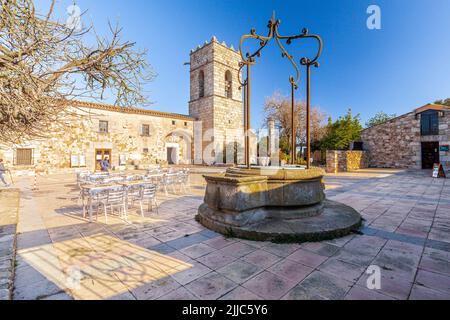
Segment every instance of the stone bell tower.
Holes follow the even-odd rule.
[[[194,163],[199,164],[212,164],[235,163],[240,162],[239,152],[244,146],[243,111],[242,96],[243,92],[240,88],[238,76],[239,70],[240,55],[232,46],[228,47],[224,42],[220,44],[214,36],[210,41],[192,51],[190,55],[190,93],[189,114],[202,122],[196,125],[194,141],[195,141],[195,156]],[[199,149],[203,150],[200,155]]]

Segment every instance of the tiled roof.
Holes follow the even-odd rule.
[[[415,114],[419,114],[424,112],[428,110],[446,111],[450,111],[450,106],[441,105],[437,104],[428,104],[424,106],[416,109],[412,112],[407,113],[396,117],[386,121],[386,122],[381,123],[368,128],[363,129],[361,132],[363,132],[373,128],[399,119],[400,118],[407,116],[413,113]]]
[[[418,114],[426,111],[429,110],[446,111],[446,110],[450,111],[450,106],[441,105],[437,104],[428,104],[415,110],[415,113]]]
[[[71,103],[74,107],[95,109],[122,113],[143,115],[173,119],[189,121],[194,121],[197,120],[193,117],[186,115],[158,111],[139,108],[122,107],[118,106],[97,103],[78,101],[72,101]]]

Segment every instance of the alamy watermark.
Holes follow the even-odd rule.
[[[83,276],[80,268],[75,266],[73,266],[67,269],[67,273],[66,284],[69,289],[74,290],[79,289],[81,285],[81,282],[83,278]]]
[[[381,290],[381,269],[379,266],[373,265],[366,270],[366,274],[369,275],[369,276],[366,283],[368,289],[371,290]]]
[[[370,5],[367,9],[367,13],[369,16],[367,19],[367,28],[370,30],[380,30],[382,26],[382,22],[381,19],[382,15],[381,12],[381,8],[377,5]]]
[[[71,30],[75,32],[79,32],[82,31],[83,27],[82,20],[81,18],[82,14],[80,7],[76,5],[71,5],[67,7],[66,11],[68,15],[68,17],[66,21],[66,27]]]

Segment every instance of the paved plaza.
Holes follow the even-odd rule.
[[[328,199],[349,205],[362,213],[366,223],[360,234],[322,243],[280,244],[264,242],[254,242],[228,238],[207,230],[197,223],[194,218],[203,199],[205,185],[199,167],[191,177],[191,190],[185,194],[176,190],[167,196],[162,193],[158,194],[159,210],[147,213],[145,218],[140,217],[137,207],[131,210],[128,224],[112,215],[107,224],[102,214],[93,224],[82,218],[75,175],[54,175],[38,178],[39,190],[31,191],[32,179],[24,178],[16,185],[22,189],[19,217],[14,299],[143,299],[183,300],[188,299],[212,300],[258,299],[283,300],[312,299],[382,299],[386,300],[427,299],[450,299],[450,180],[430,178],[430,173],[425,171],[365,170],[354,173],[330,175],[325,178]],[[368,266],[381,267],[381,290],[367,289]]]

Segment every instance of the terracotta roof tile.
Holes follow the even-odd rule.
[[[71,101],[71,103],[74,107],[95,109],[99,110],[103,110],[122,113],[131,114],[146,115],[150,116],[159,117],[189,121],[195,121],[196,118],[186,115],[158,111],[139,108],[122,107],[106,104],[95,103],[91,102],[75,101]]]

